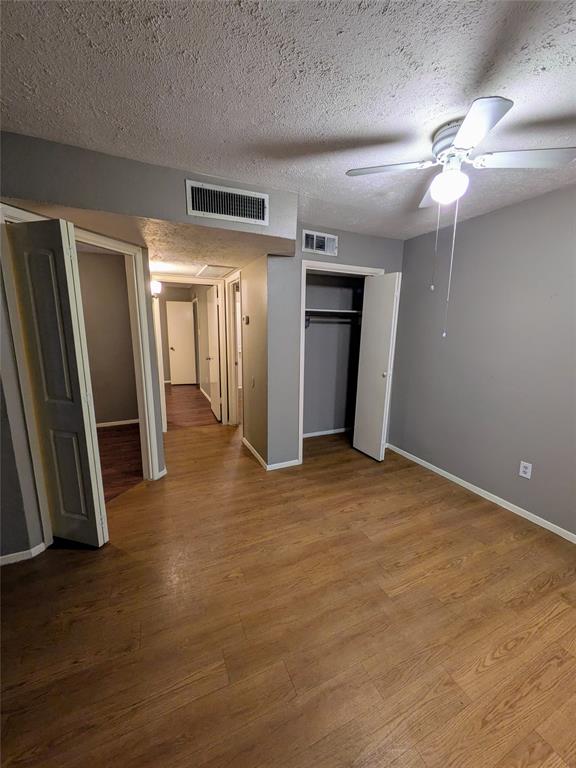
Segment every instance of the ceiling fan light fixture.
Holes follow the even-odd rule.
[[[433,200],[442,205],[447,205],[452,203],[459,199],[466,193],[469,182],[468,176],[457,167],[451,167],[445,166],[442,173],[435,176],[430,187],[430,194]]]

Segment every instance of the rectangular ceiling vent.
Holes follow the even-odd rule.
[[[194,181],[186,179],[187,213],[191,215],[263,225],[268,226],[269,196],[266,194],[218,186]]]
[[[303,230],[302,237],[302,252],[308,252],[319,253],[331,256],[336,256],[338,251],[338,237],[334,235],[306,230]]]

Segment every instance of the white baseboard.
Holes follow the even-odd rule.
[[[546,520],[498,496],[452,474],[430,463],[391,444],[386,444],[391,450],[416,463],[484,498],[532,522],[564,538],[572,543],[576,543],[576,534],[566,530],[557,525]]]
[[[158,480],[167,475],[167,469],[165,466],[163,469],[158,471],[158,473],[151,479],[154,480]]]
[[[96,424],[97,428],[113,427],[126,425],[137,424],[139,423],[139,419],[129,419],[131,420],[126,420],[106,422],[100,422]]]
[[[171,380],[164,380],[164,384],[171,384]]]
[[[287,468],[293,466],[300,465],[303,463],[298,459],[293,460],[289,460],[289,461],[272,464],[267,465],[266,470],[270,471]]]
[[[303,439],[308,438],[328,435],[342,433],[343,433],[349,430],[346,428],[340,428],[336,429],[307,433],[303,434]]]
[[[0,556],[0,566],[2,566],[18,562],[30,559],[45,551],[46,547],[43,542],[28,550]]]
[[[251,445],[247,439],[243,435],[242,442],[255,457],[264,468],[268,470],[268,465],[255,448]]]
[[[209,402],[211,402],[211,398],[207,392],[200,386],[199,387],[200,391],[205,397],[208,401]]]
[[[242,438],[242,442],[254,456],[266,471],[271,471],[291,467],[303,463],[297,459],[279,463],[271,464],[267,464],[261,456],[243,435]]]

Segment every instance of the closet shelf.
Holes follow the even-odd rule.
[[[360,310],[333,309],[311,308],[305,308],[305,313],[310,314],[330,314],[353,315],[357,315],[362,314]]]

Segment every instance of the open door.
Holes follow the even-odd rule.
[[[216,286],[211,286],[207,292],[208,336],[208,355],[209,367],[210,395],[211,407],[214,414],[220,422],[222,418],[221,407],[220,359],[218,301],[218,290]]]
[[[354,447],[379,461],[383,460],[386,447],[396,331],[400,289],[401,273],[391,273],[385,275],[366,277],[365,282],[362,316],[358,378],[353,443]]]
[[[29,374],[37,434],[42,458],[48,503],[54,536],[98,547],[109,541],[87,351],[73,224],[60,220],[6,225],[10,246],[7,254],[16,301],[11,303],[11,321],[21,327],[26,357],[24,364]]]

